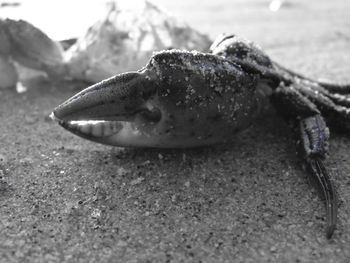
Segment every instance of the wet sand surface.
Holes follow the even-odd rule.
[[[71,135],[47,117],[53,108],[85,86],[80,83],[54,83],[40,79],[28,83],[29,88],[26,93],[18,94],[13,90],[0,90],[0,262],[348,262],[350,255],[350,136],[332,132],[330,155],[327,164],[335,176],[340,195],[339,222],[332,240],[325,239],[325,205],[311,184],[296,155],[293,135],[289,128],[273,109],[251,127],[237,136],[237,140],[231,144],[207,148],[183,150],[131,149],[115,148],[92,143]],[[307,1],[288,1],[277,14],[267,10],[268,1],[218,1],[213,2],[205,1],[162,3],[174,14],[183,18],[193,26],[213,36],[221,32],[237,33],[257,42],[278,62],[304,74],[346,82],[350,82],[350,17],[347,12],[350,8],[349,1]]]

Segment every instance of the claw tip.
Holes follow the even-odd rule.
[[[54,121],[59,121],[59,119],[55,116],[54,112],[51,112],[51,114],[49,116],[50,119]]]

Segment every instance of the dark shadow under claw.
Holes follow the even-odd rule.
[[[326,203],[326,210],[327,222],[326,235],[329,240],[332,236],[336,227],[337,215],[337,206],[338,208],[337,196],[334,184],[330,174],[324,165],[322,160],[318,157],[313,157],[308,163],[312,173],[325,199]]]

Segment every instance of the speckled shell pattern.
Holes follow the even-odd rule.
[[[246,73],[240,66],[221,57],[194,51],[190,52],[172,50],[157,53],[153,56],[144,70],[144,74],[149,78],[157,81],[158,90],[157,95],[150,99],[151,103],[156,107],[160,108],[163,114],[161,123],[158,132],[171,134],[174,140],[186,138],[196,141],[200,145],[226,141],[233,139],[236,131],[246,128],[253,120],[258,111],[259,96],[256,96],[256,90],[259,80],[259,75]]]

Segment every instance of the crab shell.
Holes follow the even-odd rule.
[[[244,128],[249,125],[260,110],[259,105],[259,97],[255,94],[259,79],[258,75],[248,74],[237,65],[217,56],[194,51],[190,52],[174,50],[155,53],[146,66],[140,71],[121,74],[94,85],[80,92],[59,106],[54,110],[53,115],[60,125],[77,135],[93,141],[105,144],[119,146],[172,148],[193,147],[228,141],[234,138],[235,132]]]

